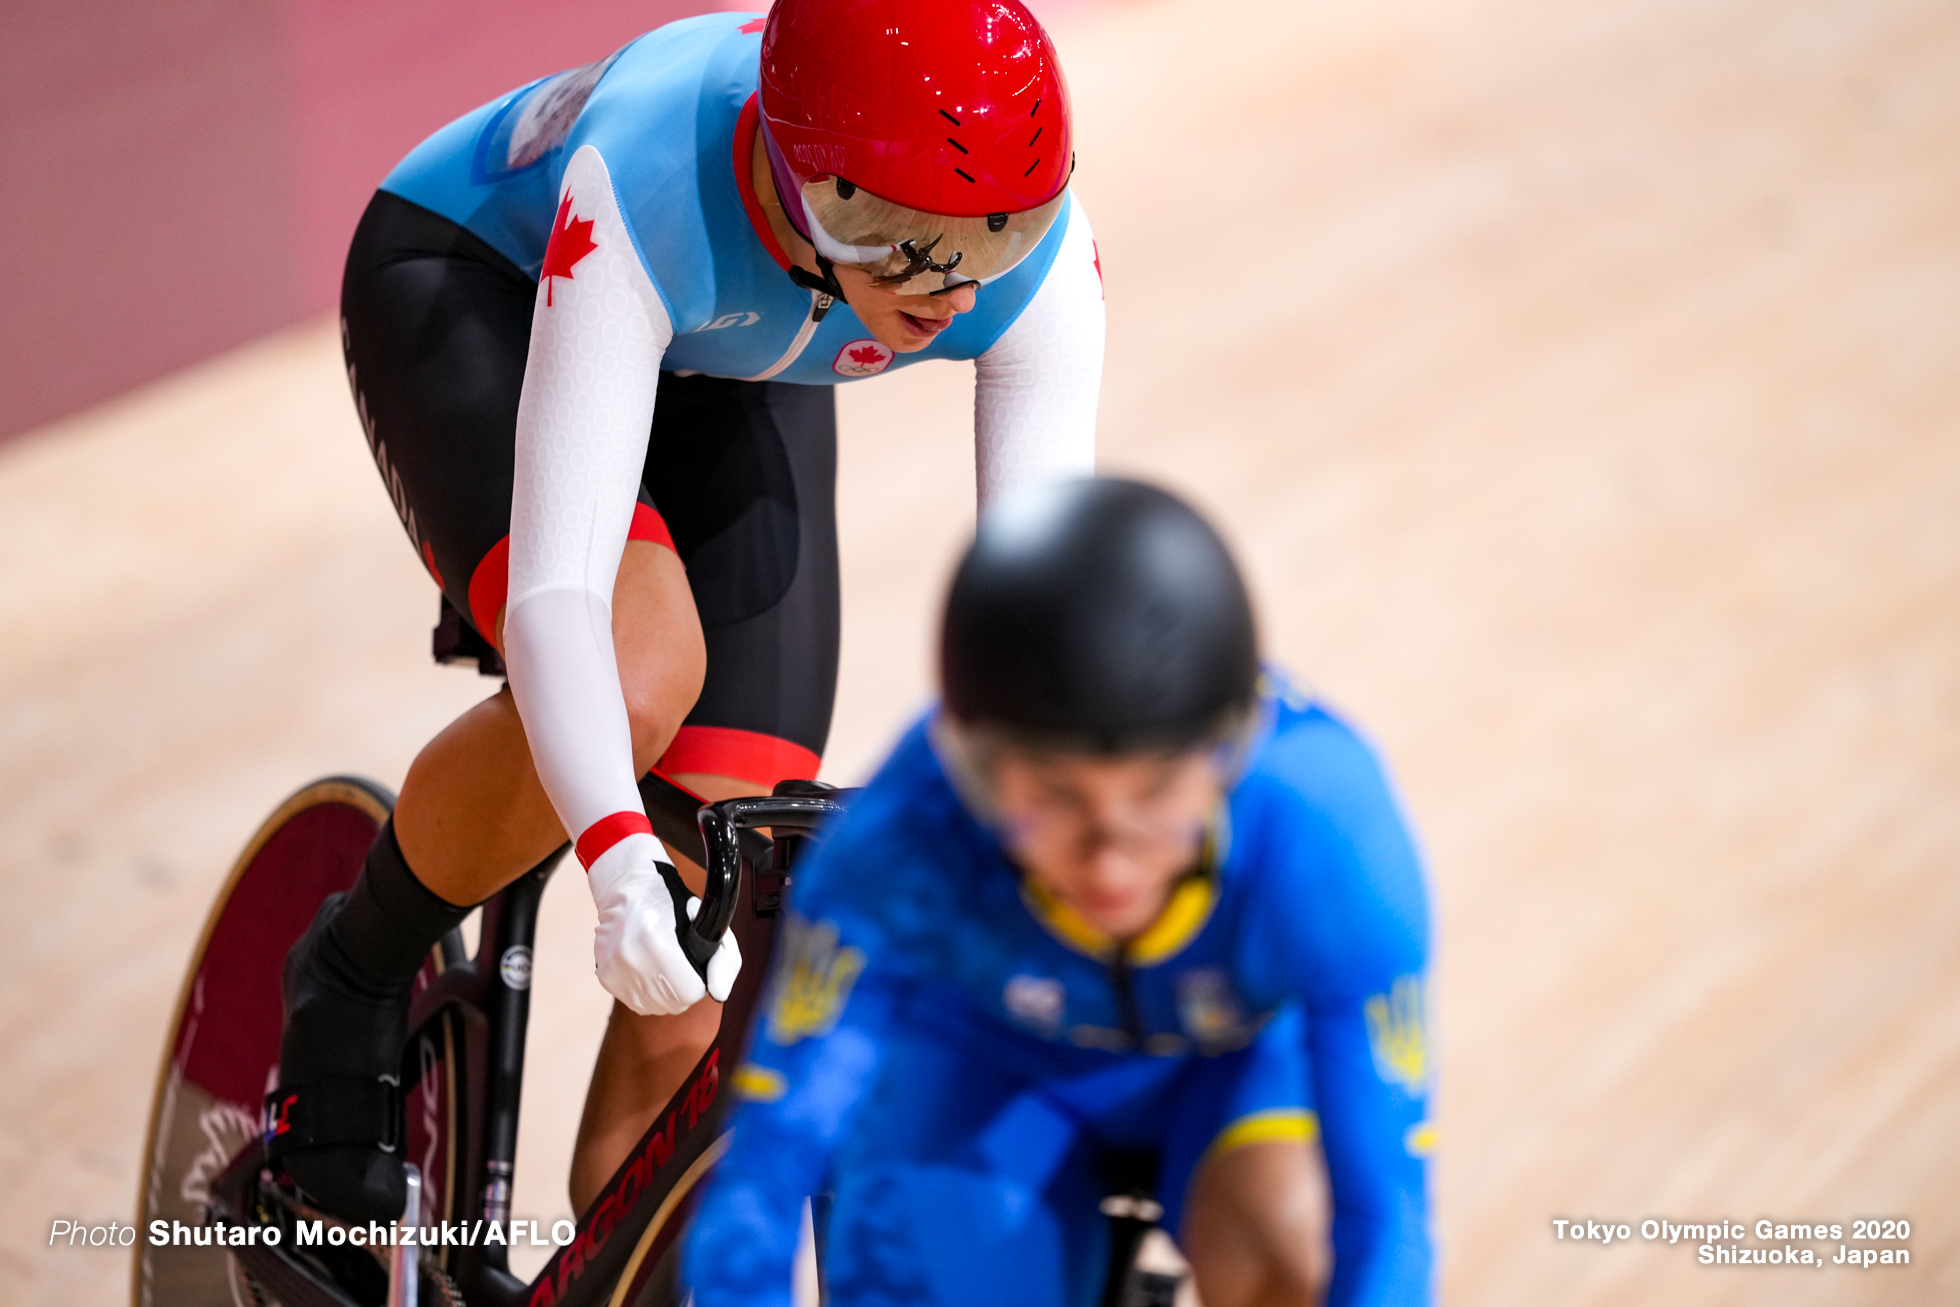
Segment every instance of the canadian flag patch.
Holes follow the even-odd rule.
[[[542,263],[540,276],[547,290],[547,307],[554,307],[555,277],[575,280],[573,268],[599,247],[591,239],[594,220],[578,218],[572,209],[574,201],[569,189],[562,199]]]
[[[885,370],[894,357],[893,351],[873,339],[862,339],[848,343],[841,348],[833,363],[833,372],[846,377],[862,377],[875,375]]]

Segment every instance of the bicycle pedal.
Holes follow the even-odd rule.
[[[363,1306],[384,1307],[388,1288],[386,1254],[384,1249],[356,1245],[350,1241],[335,1243],[325,1236],[328,1229],[351,1230],[357,1226],[311,1205],[291,1179],[273,1167],[260,1170],[252,1204],[262,1223],[279,1227],[283,1236],[279,1245],[267,1249],[268,1253],[329,1291],[339,1300]],[[316,1224],[320,1238],[302,1245],[297,1232],[302,1222]]]
[[[293,1222],[300,1220],[318,1222],[323,1232],[328,1228],[351,1229],[356,1225],[310,1205],[290,1178],[272,1169],[261,1170],[258,1187],[260,1198],[277,1205],[289,1219],[280,1223],[290,1238]],[[468,1307],[460,1287],[432,1256],[422,1252],[416,1260],[421,1283],[420,1307]],[[371,1292],[376,1282],[365,1275],[359,1275],[360,1286],[345,1284],[346,1254],[358,1251],[366,1254],[386,1274],[388,1252],[381,1248],[325,1245],[343,1254],[336,1267],[323,1267],[337,1290],[351,1293],[357,1289]]]

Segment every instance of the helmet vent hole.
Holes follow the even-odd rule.
[[[1044,100],[1038,98],[1030,112],[1031,118],[1038,112]]]
[[[947,142],[964,155],[971,153],[956,140],[948,136]]]
[[[1041,161],[1038,157],[1023,174],[1024,178],[1031,174]]]
[[[960,120],[950,113],[943,109],[939,110],[940,115],[957,126],[961,125]]]
[[[855,185],[840,177],[836,177],[834,182],[839,199],[848,200],[853,197],[857,189]]]
[[[987,226],[990,233],[998,233],[1004,229],[1008,220],[1008,213],[995,213],[987,216]]]
[[[1027,144],[1030,148],[1037,142],[1045,127],[1038,127],[1036,131]]]
[[[976,179],[961,169],[955,167],[954,172],[970,183],[977,184]]]

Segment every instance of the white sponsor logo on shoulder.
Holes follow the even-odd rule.
[[[761,314],[754,311],[735,311],[720,316],[695,329],[694,332],[703,332],[733,327],[741,327],[753,325],[760,320]]]
[[[875,340],[867,338],[850,342],[842,347],[833,363],[833,371],[845,377],[862,377],[875,375],[886,369],[894,358],[894,352]]]

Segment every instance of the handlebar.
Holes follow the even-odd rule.
[[[690,926],[681,932],[682,949],[698,967],[705,967],[734,918],[739,896],[742,866],[742,834],[765,826],[777,830],[808,831],[842,808],[837,801],[812,795],[778,795],[728,799],[701,809],[696,819],[709,855],[702,904]],[[756,858],[773,842],[765,840]]]
[[[810,831],[841,810],[844,792],[814,781],[783,781],[773,795],[732,798],[711,804],[658,772],[650,772],[639,785],[654,832],[681,854],[699,862],[707,876],[696,917],[679,929],[680,944],[692,964],[702,973],[734,920],[740,896],[743,861],[757,863],[771,851],[775,841],[756,832],[759,826],[781,833]]]

